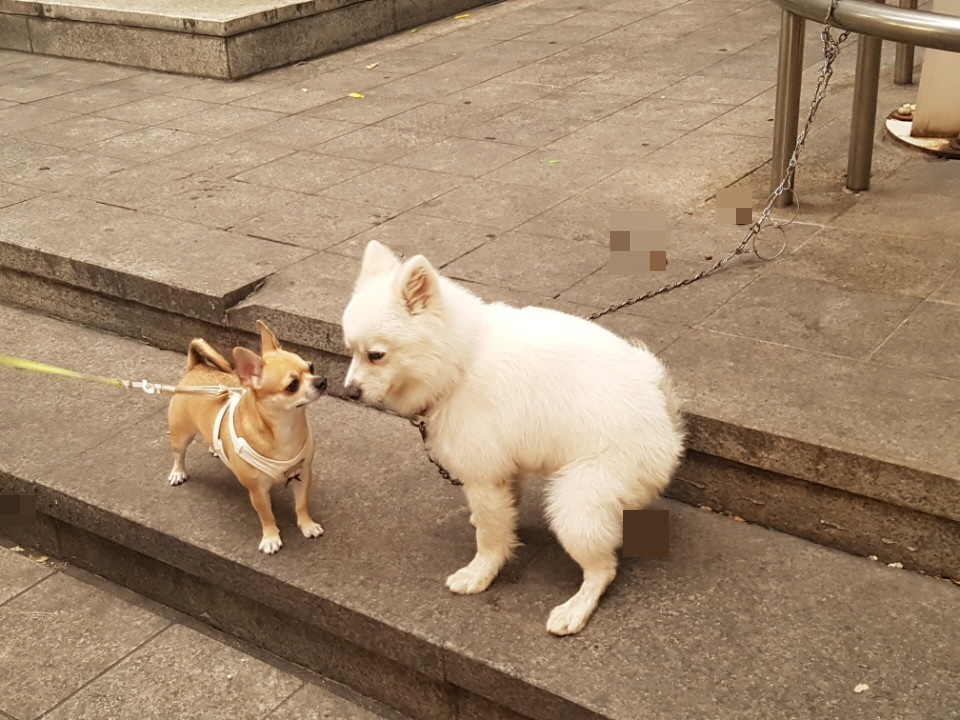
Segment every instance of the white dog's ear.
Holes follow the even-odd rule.
[[[360,286],[373,277],[379,276],[392,270],[398,262],[397,256],[384,245],[375,240],[371,240],[366,246],[362,260],[359,274],[355,285]]]
[[[399,275],[398,282],[400,298],[409,313],[415,315],[428,310],[436,302],[438,293],[438,278],[435,270],[426,258],[421,255],[416,255],[404,264]]]

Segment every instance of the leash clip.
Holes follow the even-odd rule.
[[[160,383],[152,383],[145,379],[144,379],[136,383],[131,383],[140,387],[145,394],[150,395],[158,395],[160,392]]]

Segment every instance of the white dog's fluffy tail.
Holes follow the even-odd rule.
[[[669,373],[659,357],[651,351],[646,344],[637,339],[632,339],[631,343],[640,350],[650,354],[656,361],[660,371],[660,377],[658,385],[665,397],[667,410],[675,428],[681,437],[685,439],[686,431],[682,413],[680,401]]]

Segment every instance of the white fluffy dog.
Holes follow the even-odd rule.
[[[447,578],[448,589],[459,594],[479,593],[489,586],[516,547],[518,481],[527,474],[546,478],[546,515],[562,546],[584,571],[580,591],[551,611],[546,629],[557,636],[581,631],[616,573],[624,510],[644,508],[667,486],[683,454],[683,428],[677,401],[664,367],[654,355],[593,323],[563,313],[536,307],[515,308],[501,303],[488,304],[438,272],[422,255],[402,261],[376,240],[367,245],[353,295],[343,315],[345,342],[353,356],[345,382],[350,397],[406,415],[422,415],[427,422],[429,451],[454,475],[462,480],[476,531],[477,553],[471,562]]]

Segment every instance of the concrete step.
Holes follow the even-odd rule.
[[[817,542],[939,576],[960,577],[960,446],[947,440],[960,434],[951,380],[927,376],[910,378],[887,368],[770,347],[695,329],[677,339],[674,327],[623,311],[600,322],[621,335],[639,337],[662,354],[677,378],[691,432],[686,462],[669,492],[672,498],[722,511]],[[192,337],[202,335],[221,347],[253,339],[254,319],[261,318],[322,367],[337,393],[348,361],[341,337],[340,316],[351,291],[363,244],[358,237],[321,252],[260,239],[234,231],[213,229],[59,194],[24,201],[0,211],[0,300],[181,352]],[[386,239],[408,254],[424,249],[441,265],[456,258],[444,243],[444,223],[438,222],[411,238],[388,232]],[[584,316],[597,307],[472,285],[482,297],[522,304],[542,304]],[[671,314],[682,306],[684,290],[652,301]],[[736,264],[704,283],[723,283],[743,270]]]
[[[72,0],[37,3],[32,0],[4,0],[0,5],[0,49],[84,59],[219,79],[236,79],[284,65],[341,50],[489,3],[485,0],[243,0],[225,3],[125,0],[100,0],[94,3]]]
[[[547,635],[544,624],[549,610],[578,586],[577,570],[543,526],[534,489],[525,497],[521,522],[523,548],[488,591],[473,597],[453,597],[442,580],[472,556],[473,540],[460,490],[444,483],[424,457],[416,432],[401,420],[329,396],[309,408],[318,448],[313,509],[327,531],[322,538],[306,540],[295,531],[289,493],[279,492],[274,500],[285,548],[271,558],[257,552],[258,524],[241,487],[199,446],[190,452],[191,480],[178,488],[166,484],[165,400],[46,375],[0,370],[0,492],[35,496],[36,524],[0,528],[9,539],[95,572],[418,719],[557,718],[766,720],[770,718],[945,720],[958,717],[951,698],[960,679],[960,590],[950,582],[899,569],[668,500],[661,504],[671,515],[671,557],[657,560],[623,560],[619,575],[584,633],[563,640]],[[172,379],[183,369],[183,353],[168,353],[135,341],[5,307],[0,309],[0,346],[6,352],[108,375]]]

